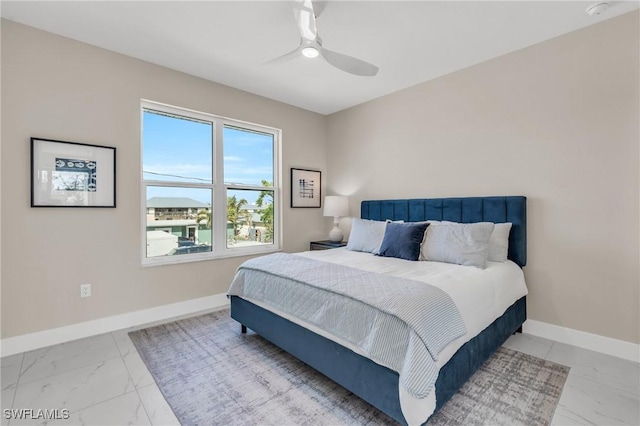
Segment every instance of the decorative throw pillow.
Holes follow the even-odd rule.
[[[491,236],[489,242],[488,261],[506,262],[508,258],[509,237],[512,224],[510,223],[497,223]]]
[[[392,223],[387,224],[386,229],[382,243],[380,247],[379,255],[386,257],[394,257],[414,261],[418,260],[420,253],[420,248],[424,237],[425,231],[429,224],[425,222],[413,223]]]
[[[347,250],[372,253],[376,255],[379,251],[384,236],[387,223],[383,221],[377,221],[357,218],[353,218],[351,230],[347,244]]]
[[[485,268],[489,250],[489,240],[494,229],[494,224],[489,222],[470,223],[468,224],[448,222],[433,223],[429,226],[425,240],[421,250],[423,260],[437,261]]]

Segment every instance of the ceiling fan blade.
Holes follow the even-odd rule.
[[[327,5],[327,1],[315,1],[313,4],[313,8],[315,16],[317,20],[322,14]]]
[[[321,48],[321,53],[325,60],[335,67],[352,74],[360,76],[375,76],[380,68],[376,66],[356,58],[329,50],[325,48]]]
[[[285,54],[270,60],[266,62],[268,64],[285,62],[295,58],[299,57],[299,51],[300,47],[298,47],[293,50]]]
[[[312,41],[316,40],[317,36],[316,18],[311,0],[295,0],[293,7],[296,22],[302,38],[308,40]]]

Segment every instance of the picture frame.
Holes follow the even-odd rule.
[[[116,148],[105,146],[32,137],[31,142],[31,207],[61,207],[116,208]]]
[[[295,168],[291,168],[291,208],[321,208],[321,172],[316,170],[312,170]]]

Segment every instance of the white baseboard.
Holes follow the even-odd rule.
[[[212,311],[225,308],[230,305],[225,293],[214,295],[132,312],[66,326],[3,339],[0,340],[0,353],[3,357],[48,346],[127,328],[207,311]]]
[[[529,319],[523,325],[523,332],[556,341],[617,357],[636,362],[640,362],[640,345],[620,340],[563,327]]]
[[[122,329],[172,319],[177,317],[196,314],[202,312],[223,309],[230,305],[225,293],[210,296],[176,303],[71,325],[3,339],[0,340],[0,356],[7,356],[40,348]],[[617,357],[636,362],[640,362],[640,345],[529,319],[523,325],[523,332],[556,341]]]

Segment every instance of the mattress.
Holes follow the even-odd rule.
[[[441,352],[436,362],[441,368],[455,353],[465,343],[474,337],[505,312],[514,302],[527,294],[523,272],[518,265],[510,261],[504,262],[488,262],[486,269],[436,262],[412,262],[400,259],[375,256],[371,254],[349,251],[343,248],[328,250],[304,252],[297,255],[340,264],[363,270],[391,275],[428,283],[445,291],[457,305],[467,329],[467,334],[453,341]],[[434,391],[426,398],[420,399],[413,397],[400,387],[399,391],[402,411],[408,424],[421,424],[433,413],[436,404]],[[356,353],[366,356],[359,348],[308,323],[255,300],[246,299],[257,305],[350,349]]]

